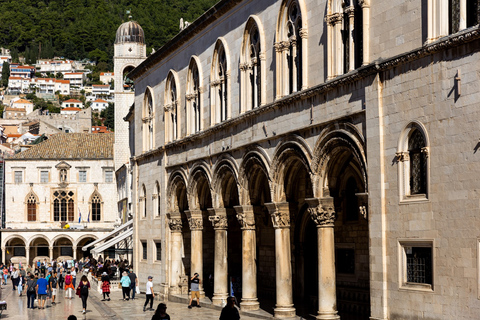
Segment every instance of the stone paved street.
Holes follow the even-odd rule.
[[[132,319],[150,319],[154,311],[143,312],[143,304],[145,300],[145,295],[141,294],[137,299],[123,302],[121,292],[112,292],[111,297],[111,301],[105,302],[101,302],[102,296],[95,291],[91,290],[87,305],[87,311],[86,315],[82,315],[82,306],[81,299],[77,297],[71,300],[64,299],[64,291],[59,289],[58,303],[52,307],[49,307],[43,310],[33,309],[27,309],[27,299],[25,295],[19,297],[16,291],[12,291],[11,282],[9,285],[4,287],[0,293],[0,300],[5,300],[8,305],[8,309],[2,314],[1,319],[7,319],[11,320],[22,319],[55,320],[65,319],[71,314],[75,314],[78,319],[89,319],[93,320],[108,319],[123,319],[127,320]],[[218,319],[221,311],[205,307],[188,309],[184,303],[166,302],[167,306],[167,312],[171,317],[171,319],[184,320],[191,320],[192,318],[203,319]],[[259,318],[241,315],[241,319],[251,320]],[[154,305],[155,310],[160,301],[155,300]]]

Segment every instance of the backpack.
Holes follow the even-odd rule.
[[[65,279],[65,283],[66,285],[70,285],[72,281],[72,279],[71,275],[67,275]]]
[[[29,280],[27,286],[28,284],[28,292],[32,293],[36,291],[35,284],[35,280]]]

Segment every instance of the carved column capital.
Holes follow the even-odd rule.
[[[241,71],[245,71],[248,70],[249,66],[249,64],[247,63],[241,63],[239,67],[239,68]]]
[[[302,29],[304,28],[300,29],[299,34],[300,38],[304,39],[308,37],[308,30],[306,29]]]
[[[310,214],[312,219],[318,227],[334,227],[334,222],[336,218],[336,214],[334,209],[333,198],[331,197],[327,197],[319,199],[316,198],[306,199],[306,201],[309,206],[308,210]]]
[[[409,160],[409,154],[408,152],[400,151],[402,152],[397,152],[396,151],[395,156],[398,162],[410,161]]]
[[[348,6],[344,11],[346,15],[350,18],[354,16],[355,10],[355,9],[352,4],[352,6]]]
[[[358,0],[358,4],[360,5],[362,9],[365,8],[370,8],[370,0]]]
[[[429,147],[423,147],[421,150],[421,151],[425,156],[427,159],[429,156]]]
[[[240,228],[243,230],[255,230],[255,221],[254,217],[253,206],[235,206],[234,209],[236,210],[237,214],[237,218],[242,227]]]
[[[339,13],[333,13],[335,14],[327,15],[325,18],[326,23],[333,26],[334,25],[341,22],[342,20],[342,15]]]
[[[216,230],[226,230],[228,227],[228,221],[226,216],[221,215],[217,215],[215,216],[211,216],[209,217],[209,221],[212,222],[213,228]]]
[[[182,232],[182,220],[179,218],[169,218],[168,222],[170,230],[173,232]]]
[[[273,226],[275,229],[280,228],[289,228],[290,226],[290,215],[289,206],[288,202],[283,202],[281,203],[269,203],[265,204],[270,214],[272,221]]]

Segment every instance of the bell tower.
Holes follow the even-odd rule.
[[[123,23],[118,29],[116,33],[116,38],[114,46],[114,80],[115,102],[115,132],[114,155],[115,170],[128,163],[130,155],[129,144],[129,132],[128,123],[123,120],[134,102],[134,82],[127,78],[128,73],[140,64],[146,59],[146,48],[144,32],[141,26],[136,22],[131,20],[131,16],[129,16],[130,21]],[[128,10],[126,14],[131,14]]]

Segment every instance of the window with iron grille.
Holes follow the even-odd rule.
[[[408,283],[433,284],[432,277],[432,247],[405,247],[406,259],[407,275],[407,279],[406,279]]]
[[[143,241],[142,242],[142,249],[143,253],[142,254],[142,258],[143,260],[147,260],[148,255],[147,248],[147,243]]]
[[[427,162],[426,155],[424,151],[426,146],[424,137],[422,133],[416,128],[412,133],[409,139],[408,144],[410,160],[410,195],[421,194],[426,194],[427,186],[427,181],[426,177],[427,169]]]

